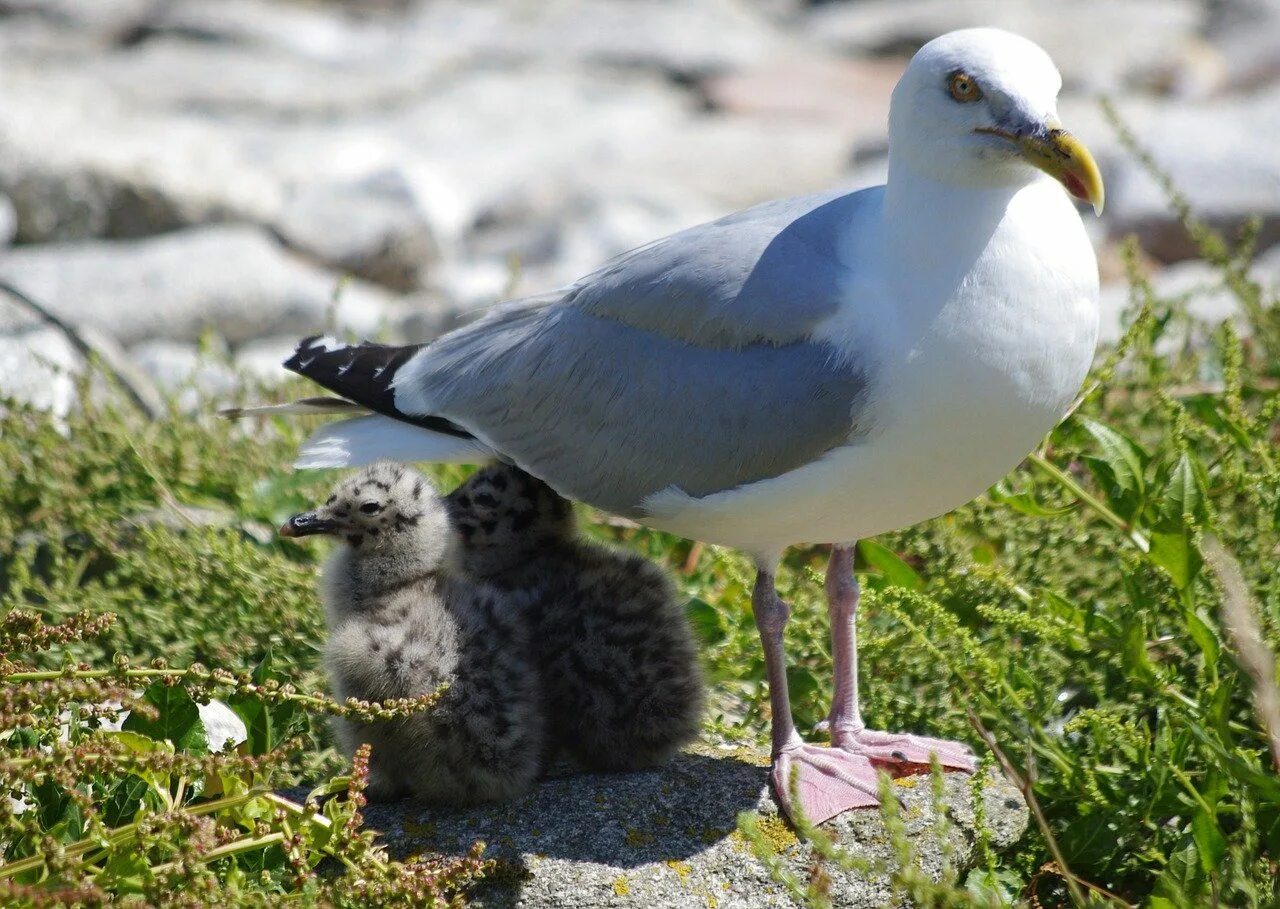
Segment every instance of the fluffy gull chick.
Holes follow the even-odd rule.
[[[496,464],[479,471],[446,498],[454,524],[462,539],[461,564],[464,571],[505,590],[530,592],[531,599],[526,613],[535,647],[551,740],[591,769],[634,770],[657,765],[698,735],[705,698],[704,685],[691,630],[671,580],[660,568],[644,558],[580,538],[572,506],[541,481],[510,465]]]
[[[528,789],[540,774],[545,747],[543,715],[527,630],[519,618],[521,596],[471,582],[456,571],[458,544],[444,505],[428,481],[419,473],[382,461],[340,482],[324,506],[293,516],[280,530],[287,537],[329,533],[340,542],[324,570],[324,598],[329,629],[324,658],[335,697],[374,700],[415,697],[449,684],[441,701],[426,713],[371,724],[338,718],[334,730],[348,755],[365,742],[372,744],[369,796],[379,801],[410,794],[428,801],[461,804],[506,800]]]

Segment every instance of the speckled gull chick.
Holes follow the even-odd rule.
[[[380,700],[426,695],[449,685],[432,709],[405,718],[367,723],[337,718],[333,730],[348,756],[362,743],[371,743],[369,796],[379,802],[410,794],[429,801],[462,804],[507,800],[530,788],[540,774],[546,749],[541,698],[527,625],[521,618],[525,596],[470,581],[459,569],[460,543],[444,503],[423,475],[391,462],[379,462],[341,481],[325,504],[290,518],[281,529],[282,536],[332,535],[340,542],[324,568],[323,589],[328,629],[324,660],[335,697]]]
[[[544,483],[513,466],[499,463],[480,469],[446,498],[453,525],[462,539],[460,565],[469,575],[499,588],[529,595],[524,614],[531,631],[550,741],[592,770],[636,770],[658,765],[698,735],[704,704],[704,686],[693,636],[683,604],[666,572],[643,556],[596,543],[580,535],[572,506]]]
[[[813,821],[876,802],[876,766],[927,763],[932,752],[949,768],[971,770],[972,754],[960,744],[865,729],[857,698],[853,541],[940,515],[980,494],[1029,452],[1067,409],[1091,363],[1098,326],[1096,260],[1071,196],[1102,207],[1103,186],[1094,159],[1056,119],[1057,69],[1038,45],[1004,31],[977,29],[949,33],[925,45],[911,61],[891,97],[888,183],[879,187],[770,202],[628,252],[565,290],[497,306],[481,318],[428,344],[401,348],[307,340],[286,365],[372,414],[324,427],[303,449],[299,466],[338,466],[380,457],[466,461],[496,457],[512,462],[565,495],[680,535],[739,548],[753,556],[758,568],[753,600],[771,687],[775,795],[789,812],[800,806]],[[788,705],[783,642],[789,611],[775,591],[774,572],[783,549],[798,542],[833,543],[827,586],[837,684],[830,716],[831,748],[804,743],[794,728]],[[799,804],[787,789],[794,770]]]

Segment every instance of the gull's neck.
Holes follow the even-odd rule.
[[[1015,196],[1038,182],[1037,172],[1029,170],[1024,181],[969,185],[937,178],[906,160],[891,157],[882,210],[882,225],[887,261],[897,264],[889,276],[895,295],[901,303],[936,306],[946,301],[993,246],[992,241],[1005,224]]]
[[[891,156],[883,203],[884,222],[890,239],[895,245],[905,243],[919,254],[920,233],[926,230],[932,246],[940,255],[955,255],[987,240],[1001,222],[1014,196],[1037,179],[1037,173],[1029,169],[1025,179],[1007,182],[968,184],[931,175],[905,160]],[[963,221],[950,220],[959,216]]]

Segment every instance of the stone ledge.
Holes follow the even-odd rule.
[[[382,832],[393,855],[461,855],[477,839],[487,843],[486,857],[502,860],[507,870],[474,894],[472,904],[491,909],[573,907],[698,907],[702,909],[751,909],[794,906],[783,887],[774,881],[736,826],[740,812],[760,810],[762,832],[787,868],[805,882],[813,870],[813,850],[798,840],[765,791],[767,759],[763,753],[735,746],[698,744],[658,770],[628,774],[585,774],[561,767],[525,798],[500,806],[470,809],[443,809],[409,802],[368,806],[367,825]],[[944,840],[933,832],[935,813],[929,776],[899,778],[892,784],[903,800],[902,818],[922,871],[937,879],[946,849],[955,868],[970,868],[975,837],[972,777],[947,773],[942,801],[950,824]],[[824,826],[841,845],[879,864],[893,862],[894,850],[878,810],[851,811]],[[1018,790],[994,773],[984,791],[988,833],[994,849],[1006,848],[1026,830],[1029,814]],[[832,897],[834,907],[887,907],[895,904],[887,877],[864,876],[830,869]]]

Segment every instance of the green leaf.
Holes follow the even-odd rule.
[[[1192,836],[1188,835],[1181,840],[1177,848],[1170,853],[1165,868],[1156,881],[1155,894],[1163,897],[1179,907],[1186,907],[1204,905],[1201,899],[1206,893],[1205,880],[1198,855],[1198,848]]]
[[[131,844],[126,844],[120,848],[113,850],[96,883],[107,887],[119,894],[140,894],[146,890],[149,867],[145,853]]]
[[[815,696],[821,688],[819,681],[813,673],[806,668],[793,666],[788,668],[787,673],[788,688],[791,701],[794,706],[804,705],[806,701]]]
[[[83,831],[83,818],[80,806],[63,787],[51,778],[46,779],[30,788],[37,807],[36,815],[42,828],[59,839],[67,840],[78,839]]]
[[[893,551],[872,540],[865,539],[858,542],[858,551],[867,565],[877,570],[889,585],[915,590],[923,588],[924,584],[918,573]]]
[[[1144,474],[1149,458],[1145,451],[1126,435],[1108,426],[1082,417],[1080,423],[1099,445],[1102,453],[1096,457],[1088,457],[1083,459],[1094,473],[1112,506],[1127,515],[1132,514],[1141,502],[1145,487]]]
[[[1200,571],[1203,561],[1189,528],[1185,527],[1179,527],[1172,529],[1163,528],[1149,532],[1150,547],[1146,557],[1153,563],[1165,571],[1178,589],[1184,591],[1188,589]]]
[[[1170,474],[1162,491],[1159,506],[1159,514],[1162,521],[1179,526],[1186,524],[1188,518],[1195,523],[1203,521],[1206,516],[1205,482],[1203,468],[1189,453],[1183,452]]]
[[[695,597],[690,599],[686,605],[686,615],[695,632],[704,644],[711,645],[723,642],[728,635],[725,619],[714,606],[701,599]]]
[[[1125,624],[1121,652],[1123,666],[1126,671],[1149,682],[1156,678],[1155,668],[1149,657],[1147,650],[1147,633],[1145,624],[1140,618]]]
[[[179,684],[170,686],[158,681],[151,684],[145,691],[144,700],[155,708],[157,715],[154,720],[145,717],[141,711],[135,709],[125,721],[122,728],[126,731],[136,732],[153,739],[172,742],[177,750],[195,754],[203,754],[208,752],[204,726],[200,719],[198,707],[185,688]]]
[[[1217,871],[1226,852],[1227,843],[1215,818],[1201,808],[1193,817],[1191,826],[1193,838],[1196,842],[1198,855],[1202,869],[1206,875],[1213,876]]]
[[[1220,644],[1216,634],[1208,623],[1193,609],[1188,608],[1184,612],[1183,617],[1186,624],[1188,633],[1204,656],[1206,665],[1213,666],[1217,661],[1220,655]]]
[[[112,828],[133,822],[150,788],[146,780],[134,775],[129,775],[114,782],[107,791],[102,808],[103,821]]]
[[[231,696],[226,702],[229,708],[244,722],[246,730],[246,740],[244,746],[250,755],[262,755],[272,750],[276,744],[277,736],[271,711],[266,703],[251,695],[240,694]]]
[[[251,755],[261,755],[269,752],[292,735],[293,731],[307,722],[305,713],[294,703],[268,704],[252,694],[235,694],[226,699],[226,704],[245,724],[247,735],[245,746]],[[252,678],[256,685],[262,685],[269,681],[283,681],[287,677],[276,668],[273,648],[269,645],[265,653],[253,670]]]
[[[988,493],[993,500],[1023,514],[1034,517],[1056,517],[1072,512],[1077,506],[1073,504],[1060,507],[1053,507],[1042,505],[1030,492],[1015,492],[1009,485],[1007,479],[1001,481],[991,488]]]

